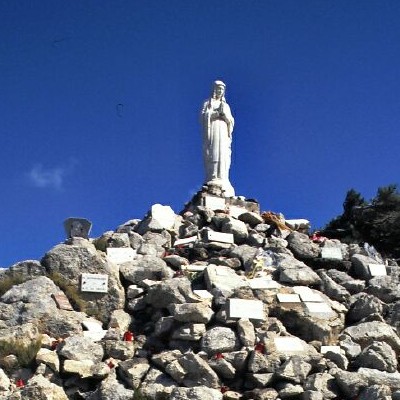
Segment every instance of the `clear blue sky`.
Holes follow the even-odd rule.
[[[321,227],[340,212],[346,190],[353,188],[372,199],[378,187],[399,181],[400,121],[400,1],[296,0],[217,0],[114,1],[0,0],[0,51],[0,186],[2,191],[0,229],[0,266],[6,267],[25,259],[39,259],[53,246],[64,240],[63,221],[70,216],[85,217],[93,222],[93,238],[132,218],[142,218],[153,203],[169,204],[177,213],[203,183],[199,110],[204,99],[209,96],[212,81],[219,78],[227,83],[226,96],[236,120],[231,178],[237,194],[258,199],[262,209],[283,213],[287,218],[309,218],[315,227]]]

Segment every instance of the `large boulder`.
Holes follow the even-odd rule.
[[[44,257],[42,261],[50,278],[64,290],[72,303],[78,306],[80,311],[84,311],[88,314],[93,315],[104,322],[107,323],[112,312],[117,309],[123,309],[125,302],[125,293],[119,277],[119,271],[114,265],[108,263],[104,253],[97,251],[95,247],[89,241],[83,240],[81,245],[72,245],[62,244],[58,245],[49,251]],[[108,289],[107,293],[88,292],[82,292],[80,289],[82,273],[97,274],[103,274],[108,276]]]
[[[303,260],[311,259],[319,257],[320,250],[319,246],[311,241],[308,235],[295,231],[286,237],[288,244],[289,249],[292,251],[296,258]]]

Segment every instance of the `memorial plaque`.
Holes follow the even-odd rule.
[[[193,290],[193,293],[203,299],[212,299],[214,297],[210,292],[206,290],[202,290],[198,289],[199,290]]]
[[[229,215],[232,217],[237,218],[242,214],[246,213],[247,212],[246,208],[244,208],[236,206],[230,206],[229,209]]]
[[[228,307],[228,318],[245,318],[259,320],[264,320],[265,318],[263,302],[259,300],[235,299],[231,298],[227,301],[229,302]]]
[[[225,243],[232,244],[234,243],[234,239],[233,234],[229,233],[224,233],[212,231],[208,230],[210,231],[207,231],[207,240],[210,241]]]
[[[299,296],[300,295],[296,294],[278,293],[277,296],[278,301],[281,303],[300,303],[301,301]]]
[[[316,293],[311,289],[305,286],[295,286],[297,287],[293,287],[294,292],[298,294],[303,302],[324,302],[324,299],[317,293]]]
[[[78,218],[70,217],[64,221],[64,227],[66,234],[68,238],[77,237],[81,237],[87,239],[91,229],[92,225],[92,224],[89,220],[82,218]]]
[[[200,265],[192,264],[190,265],[183,265],[182,264],[181,269],[184,270],[191,272],[200,272],[204,270],[207,266],[208,265]]]
[[[174,243],[174,246],[183,246],[188,245],[197,241],[197,236],[194,236],[190,237],[181,239],[177,239]]]
[[[102,324],[100,321],[98,321],[91,319],[86,319],[88,320],[83,320],[82,323],[83,327],[87,329],[85,330],[92,331],[103,331]]]
[[[329,319],[332,317],[336,316],[336,314],[328,304],[326,303],[305,302],[304,304],[305,304],[307,310],[311,316],[318,318],[325,319]]]
[[[204,199],[204,203],[205,207],[209,208],[212,210],[224,210],[226,206],[225,198],[210,196],[205,196]]]
[[[341,347],[339,346],[321,346],[321,354],[326,354],[328,352],[332,352],[340,354],[342,354]]]
[[[322,247],[321,254],[321,258],[327,259],[331,259],[342,260],[343,258],[341,250],[339,247]]]
[[[386,266],[383,264],[369,264],[368,266],[370,273],[371,276],[373,277],[378,276],[382,276],[387,275]]]
[[[58,308],[60,309],[69,311],[73,311],[73,308],[70,303],[68,299],[64,293],[62,292],[56,294],[52,294],[52,298],[53,298]]]
[[[133,261],[136,258],[137,254],[136,250],[133,249],[129,247],[130,248],[113,248],[109,247],[111,248],[107,248],[107,256],[108,260],[116,264],[120,264]]]
[[[83,273],[81,276],[81,292],[89,292],[108,293],[108,275],[102,274],[95,274]]]
[[[277,352],[286,354],[289,353],[301,353],[305,352],[305,348],[302,341],[299,338],[286,336],[280,336],[274,338],[274,342],[276,349]]]
[[[95,342],[99,341],[103,339],[107,332],[107,330],[95,331],[89,330],[91,331],[83,331],[83,336]]]
[[[277,289],[281,288],[281,285],[277,282],[272,279],[261,277],[257,278],[251,279],[248,280],[249,284],[252,289]]]

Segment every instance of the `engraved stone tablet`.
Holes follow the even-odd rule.
[[[298,294],[294,294],[278,293],[277,296],[277,298],[280,303],[299,303],[301,302],[300,298]]]
[[[332,317],[336,316],[336,314],[328,304],[326,303],[305,302],[304,304],[305,304],[307,310],[312,317],[314,317],[322,319],[329,319]]]
[[[179,239],[174,242],[174,246],[183,246],[188,245],[197,241],[197,236],[193,236],[188,238]]]
[[[229,233],[224,233],[212,231],[207,231],[207,239],[208,241],[212,241],[224,243],[232,244],[234,243],[234,239],[233,234]]]
[[[89,235],[92,225],[92,224],[89,220],[82,218],[78,218],[70,217],[64,221],[64,227],[66,234],[68,238],[77,237],[81,237],[87,239]]]
[[[387,275],[386,266],[382,264],[369,264],[368,266],[370,273],[370,274],[372,277],[379,276]]]
[[[136,250],[133,249],[129,247],[123,248],[113,248],[109,247],[111,248],[107,248],[107,256],[108,260],[116,264],[121,264],[127,262],[133,261],[136,258],[137,254]]]
[[[301,353],[305,352],[305,348],[302,342],[299,338],[293,337],[283,336],[279,336],[281,337],[275,337],[274,340],[276,351],[280,353]]]
[[[81,276],[81,292],[89,292],[108,293],[108,275],[102,274],[95,274],[83,273]]]
[[[205,207],[209,208],[212,210],[224,210],[226,205],[225,200],[225,198],[210,196],[205,196],[204,199],[204,203]]]
[[[264,320],[265,318],[263,305],[262,301],[258,300],[236,299],[231,298],[227,301],[229,301],[229,305],[228,312],[229,318],[245,318],[259,320]]]
[[[295,286],[297,287],[293,287],[294,292],[298,294],[303,302],[324,302],[324,299],[317,293],[316,293],[311,289],[305,286]]]
[[[58,308],[63,310],[72,311],[73,311],[73,309],[68,299],[64,293],[62,292],[56,294],[52,294],[52,298],[53,298]]]
[[[341,249],[338,247],[323,247],[321,251],[321,258],[328,259],[334,259],[341,260],[343,259]]]

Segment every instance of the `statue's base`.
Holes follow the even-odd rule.
[[[209,208],[214,211],[219,210],[226,212],[234,216],[238,213],[243,212],[243,209],[251,212],[260,213],[260,207],[258,201],[251,199],[247,199],[242,196],[226,197],[222,194],[222,190],[220,186],[211,185],[208,183],[202,187],[202,189],[187,203],[185,205],[184,209],[181,214],[187,211],[193,211],[196,207],[201,206]]]

